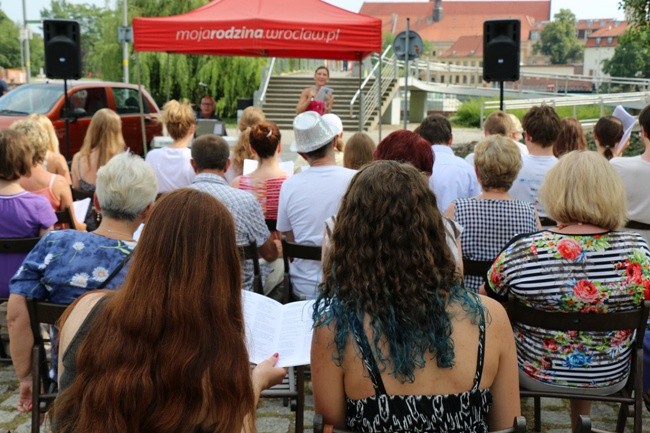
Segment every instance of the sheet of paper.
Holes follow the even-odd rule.
[[[88,197],[81,200],[75,201],[73,203],[74,212],[77,220],[80,221],[84,221],[91,203],[91,199]]]
[[[144,223],[141,223],[136,230],[133,235],[133,238],[136,242],[139,241],[139,237],[141,236],[143,228],[144,228]]]
[[[242,299],[244,314],[246,340],[250,361],[254,363],[258,363],[268,358],[276,352],[280,354],[278,366],[284,367],[288,366],[305,365],[310,364],[310,350],[312,330],[312,314],[314,301],[302,301],[283,305],[273,299],[248,291],[242,291]]]

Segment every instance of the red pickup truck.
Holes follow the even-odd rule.
[[[154,136],[162,135],[162,125],[159,120],[159,108],[151,96],[143,89],[143,113],[141,118],[139,102],[140,92],[137,85],[114,82],[90,81],[69,81],[67,90],[69,101],[69,150],[66,142],[65,129],[64,86],[62,81],[55,80],[47,82],[24,84],[0,97],[0,129],[6,129],[15,121],[34,113],[46,115],[53,123],[60,142],[60,151],[69,160],[80,149],[93,114],[101,108],[110,108],[121,117],[123,134],[126,144],[134,153],[143,154],[142,123],[145,128],[145,142],[150,143]]]

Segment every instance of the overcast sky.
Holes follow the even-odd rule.
[[[625,14],[617,8],[618,0],[552,0],[552,6],[551,15],[555,14],[561,8],[570,8],[579,19],[602,18],[612,18],[623,19]],[[27,11],[27,20],[36,20],[40,19],[40,11],[50,5],[50,0],[0,0],[1,9],[14,21],[23,22],[22,4],[25,2]],[[342,8],[358,12],[364,0],[324,0]],[[107,4],[107,0],[67,0],[68,3],[81,4],[81,3],[92,4],[103,7]],[[109,0],[108,3],[111,7],[115,7],[115,0]],[[473,0],[476,1],[501,1],[499,0]],[[446,0],[449,1],[463,1],[461,0]],[[171,1],[183,1],[181,0],[168,0]],[[246,0],[241,0],[244,5]]]

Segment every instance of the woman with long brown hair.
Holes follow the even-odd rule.
[[[261,390],[282,380],[287,370],[273,367],[278,354],[259,364],[251,373],[245,342],[241,294],[241,274],[233,220],[225,206],[208,194],[190,189],[179,189],[165,195],[154,206],[138,244],[130,270],[121,289],[115,292],[94,292],[81,298],[69,308],[61,329],[59,380],[61,390],[52,410],[53,423],[58,433],[102,431],[175,433],[218,432],[228,433],[255,428],[252,421],[257,397]]]

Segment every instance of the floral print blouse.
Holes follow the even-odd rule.
[[[548,230],[515,237],[498,256],[488,273],[488,284],[493,292],[503,295],[508,294],[529,307],[553,311],[576,311],[602,313],[634,309],[645,299],[650,299],[650,250],[645,240],[636,233],[619,231],[585,235],[559,234]],[[514,325],[519,368],[536,380],[555,385],[588,388],[599,388],[617,384],[625,380],[629,373],[629,360],[634,334],[633,330],[602,332],[565,332]]]
[[[116,240],[91,233],[72,230],[60,230],[47,233],[28,255],[10,282],[10,292],[30,298],[65,304],[69,304],[82,294],[97,288],[135,247],[136,243]],[[106,288],[116,288],[123,282],[129,263],[107,284]]]

